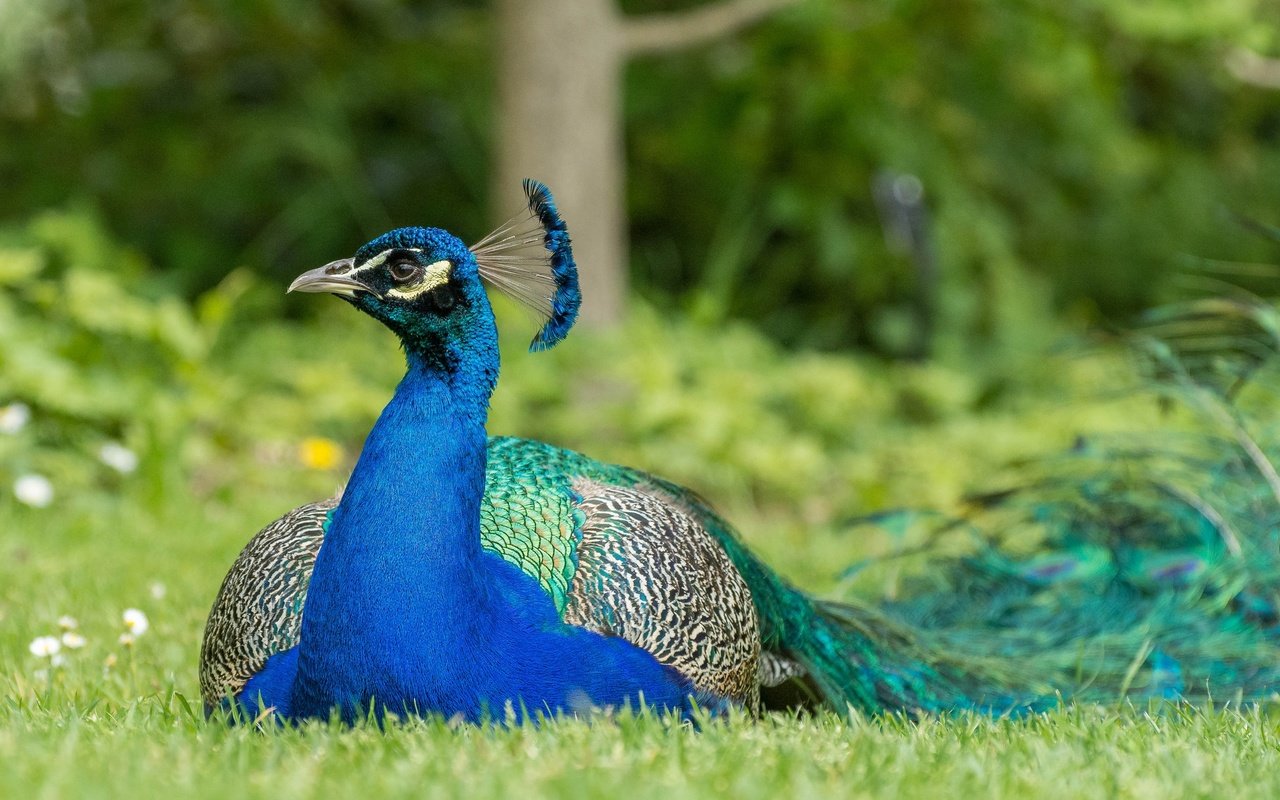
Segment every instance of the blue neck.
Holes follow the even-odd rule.
[[[484,487],[487,436],[485,428],[487,396],[477,397],[473,386],[454,383],[419,364],[410,355],[410,367],[366,441],[325,540],[326,549],[359,551],[359,570],[367,573],[371,558],[386,555],[393,573],[379,576],[375,583],[401,576],[410,581],[426,576],[408,574],[425,565],[434,569],[453,568],[465,575],[470,562],[480,553],[479,513]],[[419,594],[424,586],[412,583]]]
[[[303,621],[294,707],[320,709],[363,702],[366,698],[401,696],[406,686],[447,684],[456,665],[453,659],[422,659],[420,654],[462,652],[489,623],[493,607],[481,560],[480,512],[485,476],[487,403],[497,368],[442,372],[409,351],[409,370],[371,432],[327,532],[312,575]]]
[[[478,720],[491,711],[501,715],[506,702],[540,712],[573,709],[585,702],[610,707],[643,698],[657,707],[683,708],[692,687],[683,677],[628,641],[564,624],[549,595],[534,578],[481,548],[480,515],[485,479],[487,401],[497,375],[496,346],[467,349],[472,358],[421,358],[409,347],[409,370],[371,433],[319,551],[309,584],[298,648],[275,657],[277,670],[256,684],[261,691],[291,685],[281,702],[291,717],[327,717],[335,706],[350,720],[369,711],[432,712]]]

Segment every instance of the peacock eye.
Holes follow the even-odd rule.
[[[411,261],[399,261],[389,265],[389,273],[392,279],[397,283],[402,284],[408,282],[420,273],[421,269],[419,265]]]

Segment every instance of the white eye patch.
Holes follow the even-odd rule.
[[[448,283],[453,265],[449,260],[440,260],[426,266],[419,281],[414,284],[392,288],[387,291],[386,295],[403,300],[411,300],[440,286]]]
[[[381,252],[365,261],[353,270],[353,275],[359,274],[376,269],[384,264],[391,254],[397,252],[406,252],[419,253],[424,252],[419,248],[391,248]]]

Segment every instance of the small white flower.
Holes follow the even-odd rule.
[[[121,634],[118,638],[118,643],[126,648],[134,645],[136,638],[133,634],[127,632]]]
[[[145,613],[138,609],[134,608],[129,608],[123,612],[122,617],[127,633],[131,634],[135,637],[145,634],[149,628],[149,621]]]
[[[18,501],[26,505],[36,508],[44,508],[50,505],[54,496],[54,489],[52,483],[45,477],[38,474],[31,473],[20,476],[13,485],[13,492]]]
[[[41,636],[34,639],[29,645],[28,649],[32,655],[43,658],[50,658],[57,654],[61,648],[61,643],[57,637],[51,636]]]
[[[14,402],[0,408],[0,433],[7,435],[14,435],[21,431],[29,422],[31,414],[30,409],[26,404],[19,402]]]
[[[85,645],[87,640],[81,634],[68,630],[61,635],[61,644],[70,649],[77,649],[81,648]]]
[[[132,450],[117,442],[107,442],[100,447],[98,454],[99,460],[104,464],[122,474],[132,473],[138,468],[139,458]]]
[[[157,600],[163,599],[167,593],[167,587],[162,583],[157,581],[150,584],[149,591],[152,597]]]
[[[50,656],[50,666],[54,668],[60,668],[66,664],[66,659],[65,655],[60,653]]]
[[[79,624],[77,619],[69,615],[63,615],[58,618],[57,622],[60,628],[65,631],[74,630],[78,628]]]

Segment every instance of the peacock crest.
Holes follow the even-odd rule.
[[[581,303],[578,276],[566,224],[561,217],[548,186],[527,178],[522,184],[527,201],[525,211],[509,220],[471,246],[481,277],[498,289],[540,315],[544,323],[529,345],[532,352],[548,349],[562,340],[573,326]]]

